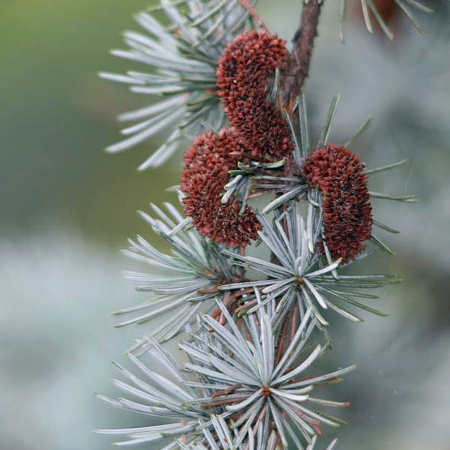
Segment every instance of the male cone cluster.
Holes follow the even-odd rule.
[[[294,148],[287,125],[279,109],[267,99],[267,80],[278,69],[286,68],[289,57],[284,40],[266,32],[250,31],[242,34],[229,44],[220,59],[217,71],[217,87],[232,128],[222,130],[218,135],[211,132],[199,136],[184,156],[184,168],[181,179],[181,187],[186,196],[183,200],[186,215],[192,217],[194,224],[201,234],[227,246],[245,247],[258,237],[258,232],[262,227],[250,206],[242,213],[239,199],[233,196],[223,205],[221,198],[229,178],[229,171],[237,168],[238,162],[253,159],[262,161],[279,160],[289,155]],[[332,144],[315,150],[307,159],[301,171],[310,188],[320,188],[323,195],[324,219],[324,239],[334,259],[342,258],[344,264],[350,262],[364,249],[363,242],[370,239],[372,231],[372,210],[364,167],[357,156],[345,147]]]
[[[217,74],[217,86],[232,128],[228,130],[222,130],[218,136],[213,133],[207,133],[198,137],[184,156],[185,167],[182,176],[181,188],[186,195],[183,202],[186,215],[192,217],[194,224],[201,234],[227,246],[244,247],[257,237],[257,231],[262,228],[251,208],[247,207],[243,214],[240,214],[241,205],[239,200],[232,196],[224,205],[220,197],[229,178],[228,171],[237,168],[237,163],[247,158],[263,160],[276,158],[280,159],[287,155],[294,147],[289,135],[289,131],[279,110],[271,103],[267,101],[267,78],[275,73],[276,69],[285,67],[288,56],[285,41],[265,32],[251,31],[242,34],[229,44],[220,59]]]

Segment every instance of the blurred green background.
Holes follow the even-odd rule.
[[[135,168],[149,150],[141,148],[116,158],[108,156],[102,149],[117,138],[116,113],[125,109],[139,106],[144,100],[98,78],[95,73],[105,68],[119,71],[127,67],[126,63],[110,56],[107,50],[121,45],[121,30],[135,27],[132,15],[150,4],[144,1],[125,2],[50,0],[40,2],[24,0],[1,1],[0,5],[1,102],[0,125],[2,160],[0,172],[2,192],[6,192],[2,199],[1,228],[19,228],[26,233],[31,232],[38,221],[50,218],[74,224],[84,234],[102,244],[119,246],[138,221],[134,212],[138,207],[142,208],[150,199],[159,200],[166,182],[176,184],[177,176],[173,168],[167,168],[151,173],[137,174]]]
[[[161,169],[139,173],[135,169],[158,143],[152,141],[117,155],[107,155],[102,149],[120,138],[115,114],[145,105],[148,99],[126,91],[125,87],[97,79],[98,70],[125,72],[132,64],[109,56],[108,49],[122,46],[120,33],[126,29],[138,29],[131,15],[151,5],[151,1],[0,0],[0,390],[0,448],[7,450],[102,450],[110,447],[108,440],[91,434],[90,430],[99,426],[136,425],[141,418],[125,417],[93,400],[93,391],[115,395],[107,380],[114,374],[107,361],[118,357],[142,329],[113,331],[109,312],[142,300],[120,276],[129,263],[117,250],[125,246],[127,237],[140,233],[152,239],[135,210],[147,208],[148,202],[175,201],[164,189],[178,183],[180,155]],[[375,256],[367,270],[396,272],[406,283],[386,291],[380,306],[392,314],[386,319],[369,317],[359,326],[336,320],[334,353],[324,364],[328,367],[359,361],[360,367],[336,393],[354,404],[345,414],[351,424],[340,432],[343,449],[450,450],[450,304],[448,300],[450,261],[450,18],[448,2],[434,2],[438,12],[432,16],[419,15],[427,34],[422,37],[399,15],[391,18],[399,39],[390,44],[377,32],[371,37],[361,24],[359,13],[350,11],[346,46],[338,43],[337,2],[327,3],[307,91],[313,129],[317,134],[332,95],[343,93],[333,139],[342,142],[371,114],[374,123],[354,147],[371,168],[408,157],[408,166],[373,179],[373,190],[400,194],[411,193],[422,199],[418,205],[375,204],[377,217],[402,230],[400,237],[384,237],[398,251],[398,257]],[[299,0],[276,2],[261,0],[259,10],[271,28],[289,40],[298,23]]]

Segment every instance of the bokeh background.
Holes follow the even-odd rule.
[[[0,448],[7,450],[100,450],[110,448],[109,440],[91,434],[95,427],[136,425],[137,419],[121,415],[93,399],[93,391],[115,395],[107,380],[115,374],[108,361],[122,358],[121,354],[142,329],[114,330],[109,312],[142,300],[120,276],[129,263],[119,252],[128,237],[140,233],[153,239],[135,212],[153,202],[174,201],[175,197],[164,189],[177,183],[181,160],[175,156],[164,168],[140,173],[134,169],[159,142],[153,141],[118,155],[107,155],[102,149],[119,138],[115,114],[146,104],[152,100],[128,93],[124,87],[97,79],[98,70],[125,71],[131,66],[108,55],[108,49],[121,46],[121,30],[138,28],[131,15],[151,5],[153,0],[114,1],[106,0],[0,0]],[[371,168],[408,158],[408,164],[395,171],[373,177],[371,189],[392,194],[414,194],[422,200],[417,205],[375,203],[376,215],[403,232],[398,237],[383,236],[399,255],[394,257],[376,256],[364,270],[396,273],[406,280],[402,285],[387,289],[378,306],[391,314],[388,319],[366,316],[365,324],[353,325],[337,319],[334,331],[335,350],[325,363],[327,367],[359,361],[359,367],[334,394],[353,402],[353,408],[345,413],[351,424],[339,431],[342,449],[450,450],[450,304],[449,300],[450,250],[450,11],[447,1],[430,1],[438,11],[433,15],[418,14],[427,33],[423,37],[394,10],[389,12],[398,39],[390,44],[377,30],[372,37],[365,30],[359,13],[350,11],[346,45],[338,43],[337,2],[327,2],[307,89],[308,103],[316,135],[332,96],[341,91],[342,99],[332,140],[345,141],[370,114],[374,118],[369,129],[353,147]],[[289,40],[298,23],[299,0],[260,0],[259,10],[271,28]]]

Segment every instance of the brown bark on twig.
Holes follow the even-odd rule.
[[[264,22],[257,12],[256,11],[253,6],[249,1],[250,0],[238,0],[247,10],[249,13],[260,27],[267,32],[269,32],[269,31]]]
[[[291,112],[295,100],[299,95],[306,79],[308,75],[310,66],[315,39],[318,33],[318,26],[323,0],[310,0],[304,4],[299,27],[294,36],[293,41],[294,46],[291,55],[291,62],[289,74],[285,79],[284,97],[283,102],[285,107]]]

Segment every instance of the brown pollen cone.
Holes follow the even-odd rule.
[[[289,57],[285,41],[267,32],[259,32],[254,30],[243,33],[228,45],[224,53],[220,58],[217,73],[217,86],[230,122],[238,134],[239,138],[255,158],[271,158],[281,159],[289,154],[294,147],[289,130],[279,109],[273,104],[267,101],[267,77],[274,75],[276,68],[287,68]]]
[[[185,166],[181,178],[181,190],[186,193],[183,204],[186,215],[192,217],[194,225],[202,235],[208,237],[221,244],[236,247],[249,245],[251,241],[258,238],[257,231],[263,229],[251,207],[247,207],[243,214],[240,214],[241,204],[239,200],[233,196],[223,205],[221,201],[221,195],[224,191],[224,187],[229,179],[228,171],[237,168],[237,163],[244,159],[245,149],[238,141],[236,134],[233,130],[222,130],[218,136],[212,132],[199,136],[185,154],[184,158]]]
[[[317,149],[308,157],[303,167],[303,172],[310,187],[319,187],[323,194],[324,222],[324,229],[325,241],[334,259],[342,258],[344,264],[354,259],[364,248],[363,243],[371,238],[372,232],[372,207],[369,200],[368,177],[363,173],[365,166],[354,153],[343,146],[331,144],[325,147]]]

